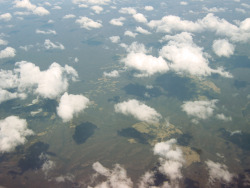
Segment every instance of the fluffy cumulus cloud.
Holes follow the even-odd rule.
[[[76,81],[78,75],[76,71],[73,67],[66,65],[63,67],[56,63],[52,63],[47,70],[41,71],[39,67],[34,64],[30,62],[23,61],[21,62],[17,62],[13,71],[9,71],[3,70],[0,71],[0,77],[3,82],[1,82],[0,87],[1,89],[15,91],[18,98],[24,96],[24,93],[30,92],[34,92],[34,93],[46,98],[54,99],[55,98],[67,90],[69,83],[68,85],[69,80]]]
[[[68,19],[77,17],[73,14],[68,14],[64,16],[63,15],[63,19]]]
[[[235,48],[233,44],[229,43],[230,42],[226,39],[218,39],[220,40],[215,40],[213,43],[213,50],[217,56],[218,55],[220,58],[221,56],[230,57],[234,52],[234,48]]]
[[[84,4],[99,5],[106,5],[110,3],[112,1],[110,0],[73,0],[71,1],[75,4],[83,4],[84,2]]]
[[[216,118],[220,120],[228,122],[226,121],[232,121],[232,117],[230,116],[228,116],[228,117],[223,114],[218,114],[217,113]]]
[[[220,18],[211,13],[210,13],[205,16],[205,17],[194,22],[188,20],[184,20],[177,16],[170,15],[166,16],[159,20],[152,20],[147,24],[151,28],[155,28],[157,32],[171,33],[172,32],[176,31],[195,32],[210,31],[215,33],[216,35],[228,37],[231,40],[235,42],[249,42],[250,40],[250,18],[246,18],[245,20],[239,22],[238,26],[230,23],[224,19],[220,19]]]
[[[0,22],[2,20],[8,22],[6,21],[10,21],[12,19],[12,15],[9,13],[3,13],[5,14],[1,14],[0,17]]]
[[[128,30],[124,32],[124,35],[127,36],[134,38],[136,37],[137,33],[132,32]]]
[[[228,77],[232,77],[230,73],[224,71],[222,67],[215,69],[210,68],[208,64],[209,63],[205,53],[204,53],[202,48],[197,46],[193,41],[191,34],[186,32],[183,32],[183,33],[172,36],[166,35],[163,40],[170,40],[160,51],[160,56],[164,57],[166,59],[171,62],[169,65],[170,68],[179,74],[183,74],[187,73],[192,75],[201,76],[208,76],[212,74],[213,73],[220,74],[221,76]]]
[[[188,115],[198,119],[203,119],[203,120],[207,119],[212,116],[214,111],[216,107],[216,105],[215,104],[219,101],[215,99],[214,100],[202,101],[188,101],[184,102],[182,106],[181,105],[183,112],[184,110],[187,114]]]
[[[10,47],[6,47],[6,48],[0,51],[0,59],[6,58],[10,58],[15,56],[16,54],[16,50],[14,48]]]
[[[147,19],[146,18],[143,14],[139,13],[135,14],[134,13],[133,17],[137,22],[146,23],[147,23]]]
[[[132,188],[133,186],[133,184],[130,178],[128,176],[127,178],[127,173],[125,169],[118,164],[115,165],[113,170],[112,168],[111,170],[105,167],[100,163],[99,162],[95,162],[93,165],[93,169],[95,170],[97,174],[94,177],[93,175],[94,181],[98,176],[102,176],[106,178],[106,180],[98,184],[93,186],[94,187],[89,186],[87,187],[94,188]]]
[[[222,183],[230,183],[233,179],[234,175],[229,172],[227,166],[223,164],[217,163],[210,160],[209,160],[205,162],[208,168],[209,172],[209,180],[212,185],[215,181],[220,181]]]
[[[124,7],[120,9],[119,12],[123,14],[128,14],[133,15],[137,13],[137,12],[134,8],[130,7]]]
[[[141,121],[146,121],[144,122],[152,123],[159,122],[160,118],[161,120],[161,115],[153,108],[150,107],[139,101],[134,99],[130,99],[130,100],[119,103],[114,106],[115,110],[115,112],[124,114],[125,115],[131,115],[137,119]]]
[[[120,76],[119,71],[115,70],[114,70],[110,72],[105,72],[103,73],[104,77],[108,77],[115,78]]]
[[[96,14],[100,14],[103,10],[104,9],[100,6],[97,5],[93,6],[91,8]]]
[[[126,20],[124,17],[122,17],[115,19],[115,18],[110,20],[110,22],[109,23],[116,26],[123,26],[123,21]]]
[[[146,35],[151,34],[148,30],[144,29],[141,27],[136,27],[136,31],[139,33],[144,34]]]
[[[120,37],[118,36],[112,36],[108,38],[110,39],[112,43],[116,43],[120,42]]]
[[[76,23],[80,25],[81,28],[84,28],[90,30],[94,28],[98,28],[102,27],[102,25],[100,21],[97,21],[97,22],[87,17],[80,17],[80,18],[76,20]]]
[[[89,99],[82,95],[78,95],[68,94],[66,91],[63,96],[62,96],[60,100],[59,105],[57,108],[57,114],[62,118],[64,122],[66,122],[70,121],[73,117],[75,115],[87,108],[89,103],[90,103]]]
[[[143,8],[147,11],[151,11],[154,10],[154,7],[150,6],[146,6]]]
[[[54,43],[52,42],[48,39],[46,39],[44,43],[44,47],[48,50],[55,49],[64,50],[65,48],[63,44],[62,46],[62,44],[58,42]]]
[[[10,116],[2,120],[0,120],[0,151],[1,153],[10,152],[14,150],[18,145],[22,145],[27,141],[25,137],[33,134],[33,131],[27,128],[27,124],[26,120],[20,118],[16,116]]]
[[[47,15],[51,13],[46,9],[44,7],[38,6],[37,6],[33,4],[28,0],[15,0],[14,2],[14,6],[17,8],[24,8],[30,11],[34,14],[41,16]]]
[[[57,34],[55,30],[49,30],[45,31],[37,29],[36,32],[38,34],[44,34],[45,35],[52,34],[56,35]]]

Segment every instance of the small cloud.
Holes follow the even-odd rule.
[[[108,73],[106,72],[103,73],[104,77],[108,77],[115,78],[120,76],[119,73],[119,71],[115,70],[112,71]]]
[[[51,9],[56,10],[60,10],[63,9],[59,6],[55,6]]]
[[[65,48],[62,44],[58,42],[54,43],[52,42],[48,39],[46,39],[44,43],[44,47],[48,50],[53,49],[57,49],[64,50]]]
[[[228,116],[230,117],[227,117],[223,114],[218,114],[217,113],[216,118],[223,121],[232,121],[232,117]]]
[[[55,30],[51,30],[45,31],[37,29],[36,32],[38,34],[44,34],[45,35],[52,34],[56,35],[57,34]]]
[[[126,31],[125,31],[124,35],[127,36],[134,38],[136,37],[137,33],[134,33],[128,30]]]
[[[120,37],[118,36],[112,36],[108,38],[110,39],[112,43],[118,43],[120,41]]]
[[[146,18],[143,14],[139,13],[135,14],[134,13],[133,18],[138,22],[143,23],[147,23],[147,19]]]
[[[62,118],[64,122],[66,122],[70,121],[73,117],[75,115],[82,111],[86,108],[88,107],[90,101],[89,100],[89,99],[82,95],[78,95],[68,94],[66,91],[62,97],[61,97],[59,105],[57,108],[57,114]]]
[[[27,128],[27,123],[25,119],[20,119],[19,117],[15,116],[10,116],[2,120],[0,120],[0,151],[1,153],[10,152],[14,150],[18,145],[23,145],[27,140],[26,141],[26,136],[29,136],[34,134],[33,131]]]
[[[146,6],[143,8],[147,11],[151,11],[154,10],[154,7],[150,6]]]
[[[181,0],[180,5],[188,5],[188,2],[184,1],[182,1]]]
[[[92,6],[91,8],[96,14],[100,14],[103,10],[104,9],[100,6],[94,5],[96,6]]]
[[[232,174],[228,171],[228,167],[226,165],[218,163],[216,163],[210,160],[208,160],[205,162],[208,168],[209,172],[209,181],[212,185],[216,180],[224,183],[230,183],[233,179],[234,175]]]
[[[63,183],[67,181],[72,182],[73,181],[75,177],[71,174],[65,174],[67,175],[62,175],[55,178],[55,181],[59,183]]]
[[[215,40],[213,43],[213,50],[217,56],[218,55],[220,58],[221,56],[230,57],[232,55],[233,55],[235,47],[234,45],[228,42],[228,40],[224,39],[218,39],[220,40]]]
[[[136,31],[142,34],[148,35],[152,33],[150,32],[149,31],[144,29],[141,27],[136,27]]]
[[[134,8],[130,7],[123,7],[125,8],[121,8],[119,11],[119,13],[125,14],[129,14],[133,15],[137,13],[137,12]]]
[[[6,47],[6,48],[0,51],[0,59],[7,58],[11,58],[15,56],[16,54],[16,50],[14,48],[10,47]]]
[[[0,22],[2,20],[6,22],[11,20],[12,19],[12,15],[9,13],[4,13],[6,14],[1,14],[0,17]]]
[[[109,23],[116,26],[123,26],[123,22],[121,21],[127,20],[123,17],[121,17],[119,18],[110,20],[110,22]]]
[[[98,28],[102,27],[102,24],[99,22],[94,21],[91,19],[87,17],[80,17],[80,18],[76,20],[76,23],[80,25],[81,28],[84,28],[90,30],[94,28]]]
[[[63,19],[68,19],[77,17],[73,14],[68,14],[64,16]]]
[[[161,115],[154,109],[148,106],[141,102],[134,99],[130,99],[130,100],[116,104],[114,107],[115,108],[115,112],[124,114],[125,115],[131,115],[137,119],[141,121],[146,121],[144,122],[152,123],[159,122],[160,118],[161,120]]]

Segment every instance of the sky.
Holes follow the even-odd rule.
[[[49,0],[45,1],[23,0],[0,0],[0,160],[0,187],[15,187],[20,184],[25,187],[39,186],[56,187],[67,187],[72,186],[113,188],[126,187],[192,187],[246,187],[250,185],[249,179],[250,101],[250,3],[246,0],[223,0],[219,2],[204,0],[169,1],[127,0]]]

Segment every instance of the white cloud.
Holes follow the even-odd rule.
[[[44,43],[44,47],[48,50],[53,49],[57,49],[64,50],[65,48],[62,44],[58,42],[54,43],[52,42],[48,39],[46,39]]]
[[[63,19],[68,19],[77,17],[73,14],[68,14],[64,16]]]
[[[170,39],[170,40],[167,45],[166,45],[160,50],[159,54],[166,59],[172,63],[168,65],[172,71],[173,70],[179,74],[183,74],[187,73],[192,75],[201,76],[209,76],[213,73],[215,73],[225,77],[232,77],[230,73],[224,71],[222,67],[216,68],[218,69],[213,69],[208,66],[208,61],[206,57],[206,55],[203,51],[203,49],[199,47],[194,43],[193,42],[192,37],[190,33],[182,32],[184,33],[179,34],[175,36],[165,36],[164,40],[165,39]]]
[[[12,19],[12,15],[9,13],[3,13],[5,14],[1,14],[0,17],[0,22],[2,20],[6,22],[11,20]]]
[[[74,180],[74,176],[71,174],[65,174],[67,175],[62,175],[55,178],[55,181],[59,183],[62,183],[68,181],[72,182]]]
[[[31,45],[26,45],[24,46],[20,46],[19,48],[23,50],[28,51],[35,46]]]
[[[149,31],[144,29],[141,27],[136,27],[136,31],[142,34],[146,34],[145,35],[151,34],[151,32],[149,32]]]
[[[52,8],[54,10],[59,10],[63,9],[59,6],[57,5]]]
[[[136,37],[137,33],[134,33],[128,30],[124,32],[124,35],[127,36],[134,38]]]
[[[26,120],[20,118],[16,116],[10,116],[2,120],[0,120],[0,151],[1,153],[10,152],[14,150],[18,145],[23,145],[27,140],[26,141],[26,136],[32,135],[34,134],[33,131],[27,128],[27,124]]]
[[[116,26],[123,26],[123,22],[121,21],[127,20],[123,17],[121,17],[119,18],[110,20],[110,22],[109,23]]]
[[[104,77],[109,77],[113,78],[121,76],[119,75],[119,71],[115,70],[112,71],[108,73],[106,72],[103,73]]]
[[[124,7],[120,9],[119,12],[120,13],[125,14],[129,14],[133,15],[137,13],[137,12],[134,8],[130,7]]]
[[[22,93],[13,92],[13,93],[10,92],[1,88],[0,89],[0,104],[5,101],[6,101],[17,98],[22,98],[22,99],[26,98],[26,94]],[[1,75],[0,77],[1,79]]]
[[[201,8],[205,11],[210,12],[215,12],[213,13],[220,12],[224,12],[227,10],[225,8],[221,8],[213,7],[208,9],[207,7],[206,7]]]
[[[135,14],[134,13],[133,18],[138,22],[143,23],[147,23],[147,19],[146,18],[143,14],[139,13]]]
[[[147,11],[151,11],[154,10],[154,7],[150,6],[146,6],[143,8]]]
[[[15,0],[14,2],[14,6],[17,8],[25,8],[30,11],[34,14],[41,16],[47,15],[51,13],[46,9],[43,7],[38,7],[30,2],[29,0]]]
[[[24,61],[15,63],[15,68],[13,71],[9,71],[1,70],[0,73],[0,78],[4,81],[0,83],[0,88],[5,89],[13,89],[17,90],[18,95],[22,96],[24,93],[33,92],[45,98],[55,99],[59,95],[67,90],[68,86],[68,81],[71,80],[75,81],[78,76],[76,70],[71,67],[67,65],[61,67],[58,63],[54,63],[50,65],[49,69],[42,71],[41,72],[39,67],[32,63]]]
[[[181,0],[180,5],[188,5],[188,2],[184,1],[182,1]]]
[[[217,113],[216,118],[224,121],[232,121],[232,117],[228,116],[230,117],[227,117],[223,114],[218,114]]]
[[[216,107],[216,105],[215,104],[219,101],[215,99],[214,100],[206,101],[187,101],[181,106],[183,111],[184,111],[188,114],[186,115],[192,116],[199,119],[203,119],[203,120],[207,119],[213,115],[213,112]]]
[[[53,169],[54,169],[56,165],[55,166],[55,162],[53,162],[53,161],[49,159],[49,156],[43,153],[41,153],[41,155],[39,157],[40,161],[41,160],[45,162],[43,163],[41,168],[47,178],[48,173]]]
[[[73,0],[71,1],[75,4],[80,4],[85,3],[89,4],[102,5],[106,5],[110,3],[112,1],[110,0]]]
[[[221,56],[230,57],[232,54],[233,56],[234,50],[235,48],[233,44],[229,43],[227,39],[218,39],[220,40],[215,40],[213,43],[213,50],[217,56],[218,55],[220,58]]]
[[[96,6],[92,6],[91,8],[96,14],[100,14],[103,10],[104,9],[100,6],[94,5]]]
[[[102,25],[99,20],[99,22],[94,21],[91,19],[87,17],[80,17],[80,18],[76,20],[76,23],[80,25],[81,28],[84,28],[90,30],[93,28],[98,28],[102,27]]]
[[[82,95],[76,95],[68,94],[66,91],[62,97],[61,97],[59,105],[57,108],[57,114],[62,118],[64,122],[66,122],[70,121],[73,117],[75,115],[82,111],[86,108],[88,107],[90,101],[89,100],[89,99]]]
[[[56,35],[57,34],[55,30],[51,30],[45,31],[37,29],[36,32],[38,34],[42,34],[47,35],[48,34],[52,34]]]
[[[7,45],[8,43],[9,42],[0,38],[0,45]]]
[[[245,14],[247,12],[243,9],[239,8],[235,8],[235,11]]]
[[[148,50],[146,49],[144,44],[136,42],[133,42],[132,44],[128,46],[129,45],[123,46],[126,47],[126,51],[128,52],[139,53],[150,53],[151,51],[151,49]]]
[[[120,41],[120,37],[118,36],[112,36],[108,38],[110,39],[112,43],[118,43]]]
[[[10,47],[6,47],[6,48],[0,51],[0,59],[6,58],[10,58],[15,56],[16,54],[16,50],[14,48]]]
[[[221,182],[228,183],[230,183],[233,179],[234,175],[229,172],[227,166],[223,164],[212,162],[214,161],[209,160],[205,162],[208,168],[209,172],[209,180],[212,185],[216,180],[217,180]]]
[[[134,99],[133,99],[119,103],[114,106],[115,110],[115,112],[124,114],[125,115],[131,115],[137,119],[141,121],[146,121],[144,122],[152,123],[159,122],[160,118],[161,120],[161,115],[154,109],[148,106],[141,102]]]
[[[115,168],[111,170],[105,167],[100,163],[99,162],[95,162],[93,165],[93,169],[97,172],[97,175],[101,175],[107,178],[106,179],[106,180],[95,186],[93,187],[96,188],[132,188],[133,186],[133,184],[130,178],[127,177],[127,174],[125,169],[123,168],[118,164],[117,164],[113,167]],[[94,176],[93,176],[94,179],[98,177]]]

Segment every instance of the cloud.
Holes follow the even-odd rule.
[[[73,117],[75,115],[87,108],[90,102],[89,99],[82,95],[78,95],[68,94],[66,91],[62,97],[61,97],[59,105],[57,108],[57,114],[62,118],[64,122],[66,122],[70,121]]]
[[[76,16],[72,14],[68,14],[64,16],[63,19],[66,19],[75,18]]]
[[[148,106],[141,102],[134,99],[130,99],[130,100],[119,103],[114,106],[115,110],[115,112],[124,114],[125,115],[131,115],[135,118],[141,121],[146,121],[144,122],[152,123],[159,122],[160,118],[161,120],[161,115],[154,109]]]
[[[108,38],[110,39],[112,43],[118,43],[120,41],[120,37],[118,36],[112,36]]]
[[[180,5],[188,5],[188,2],[182,1],[181,0]]]
[[[151,48],[148,50],[146,49],[144,44],[136,42],[134,42],[130,45],[124,45],[125,48],[126,46],[126,50],[127,52],[142,53],[149,53],[151,52]]]
[[[0,87],[5,90],[9,90],[9,89],[17,91],[17,96],[23,96],[23,93],[32,92],[46,98],[54,99],[59,95],[67,90],[69,83],[68,85],[69,80],[77,81],[78,74],[74,68],[67,65],[63,67],[57,63],[53,62],[47,70],[41,71],[39,67],[32,63],[24,61],[16,63],[13,71],[9,71],[1,70],[0,73],[0,77],[3,82],[1,82]]]
[[[10,92],[1,88],[0,89],[0,97],[1,95],[0,100],[0,104],[5,101],[12,100],[10,99],[20,98],[24,99],[26,98],[26,94],[22,93],[13,92],[13,93]],[[1,75],[0,77],[1,79]]]
[[[233,44],[229,43],[227,39],[218,39],[220,40],[215,40],[213,43],[213,50],[217,56],[218,55],[220,58],[221,56],[230,57],[232,54],[233,56],[234,50],[235,48]]]
[[[40,160],[45,162],[43,163],[41,168],[47,178],[48,173],[53,169],[54,169],[56,165],[55,166],[55,162],[54,162],[51,160],[50,160],[48,155],[43,153],[41,153],[41,155],[39,157]]]
[[[121,21],[127,20],[123,17],[121,17],[119,18],[110,20],[110,22],[109,23],[116,26],[123,26],[123,22]]]
[[[151,34],[152,33],[146,30],[141,27],[136,27],[136,31],[142,34],[149,35],[147,34]]]
[[[46,9],[43,7],[38,6],[40,7],[35,6],[37,5],[31,4],[32,3],[28,0],[15,0],[14,2],[14,6],[17,8],[24,8],[30,11],[34,14],[41,16],[47,15],[51,13]]]
[[[12,15],[9,13],[3,13],[5,14],[1,14],[0,17],[0,22],[2,20],[6,22],[11,20],[12,19]]]
[[[115,78],[120,76],[119,73],[119,71],[115,70],[112,71],[108,73],[106,72],[103,73],[104,77],[108,77]]]
[[[146,6],[143,8],[147,11],[151,11],[154,10],[154,7],[150,6]]]
[[[233,179],[234,175],[229,172],[227,166],[223,164],[212,162],[214,161],[208,160],[205,162],[208,168],[209,172],[209,180],[211,184],[212,184],[217,180],[221,182],[228,183],[230,183]]]
[[[26,141],[26,136],[29,136],[34,134],[33,131],[27,128],[27,124],[26,120],[20,118],[16,116],[10,116],[2,120],[0,120],[0,151],[1,153],[10,152],[14,150],[18,145],[23,145],[27,140]]]
[[[0,59],[7,58],[11,58],[15,56],[16,54],[16,50],[14,48],[10,47],[6,47],[6,48],[0,51]]]
[[[38,34],[44,34],[45,35],[52,34],[56,35],[57,34],[55,30],[51,30],[45,31],[37,29],[36,32]]]
[[[74,178],[75,177],[71,174],[65,174],[67,175],[62,175],[55,178],[55,181],[59,183],[62,183],[68,181],[73,182]]]
[[[170,39],[170,40],[167,45],[166,45],[160,50],[159,54],[166,59],[172,63],[168,65],[172,71],[173,70],[179,74],[183,74],[187,73],[192,75],[201,76],[209,76],[213,73],[215,73],[225,77],[231,77],[233,76],[229,73],[224,71],[222,67],[218,67],[217,69],[213,69],[208,66],[208,60],[206,57],[206,55],[201,47],[199,47],[193,42],[191,33],[184,32],[175,36],[170,36],[166,35],[164,39]]]
[[[80,25],[81,28],[84,28],[90,30],[94,28],[98,28],[102,27],[102,25],[99,20],[99,22],[94,21],[91,19],[87,17],[80,17],[80,18],[76,20],[76,23]]]
[[[127,177],[127,174],[125,169],[118,164],[117,164],[113,167],[115,168],[111,170],[105,167],[100,163],[99,162],[95,162],[92,166],[93,166],[93,169],[97,172],[97,176],[101,175],[102,176],[106,177],[106,180],[102,182],[95,186],[93,187],[96,188],[132,188],[133,186],[133,184],[130,178]],[[96,176],[93,176],[94,180],[95,180]]]
[[[0,38],[0,45],[7,45],[8,43],[9,42]]]
[[[71,1],[75,4],[80,4],[84,3],[89,4],[102,5],[106,5],[110,3],[112,1],[110,0],[73,0]]]
[[[44,43],[44,47],[48,50],[53,49],[57,49],[64,50],[65,48],[62,44],[58,42],[54,43],[52,42],[48,39],[46,39]]]
[[[135,14],[134,13],[133,18],[138,22],[143,23],[147,23],[147,19],[146,18],[143,14],[139,13]]]
[[[137,34],[138,33],[134,33],[128,30],[124,32],[125,37],[126,36],[131,36],[129,37],[135,38]]]
[[[96,6],[92,6],[91,8],[96,14],[100,14],[103,10],[104,9],[100,6],[94,5]]]
[[[133,15],[137,13],[137,12],[134,8],[130,7],[124,7],[120,9],[119,12],[120,13],[125,14],[129,14]]]
[[[207,119],[213,115],[213,112],[216,107],[216,105],[215,104],[219,101],[215,99],[214,100],[206,101],[187,101],[181,106],[183,111],[184,111],[188,114],[186,115],[193,116],[195,118],[199,119],[203,119],[203,120]]]
[[[207,7],[204,7],[201,9],[207,12],[214,12],[212,13],[220,12],[224,12],[227,10],[225,8],[221,8],[213,7],[208,9]]]
[[[225,121],[232,121],[232,117],[228,116],[230,117],[227,117],[223,114],[217,114],[216,117],[217,119]]]

